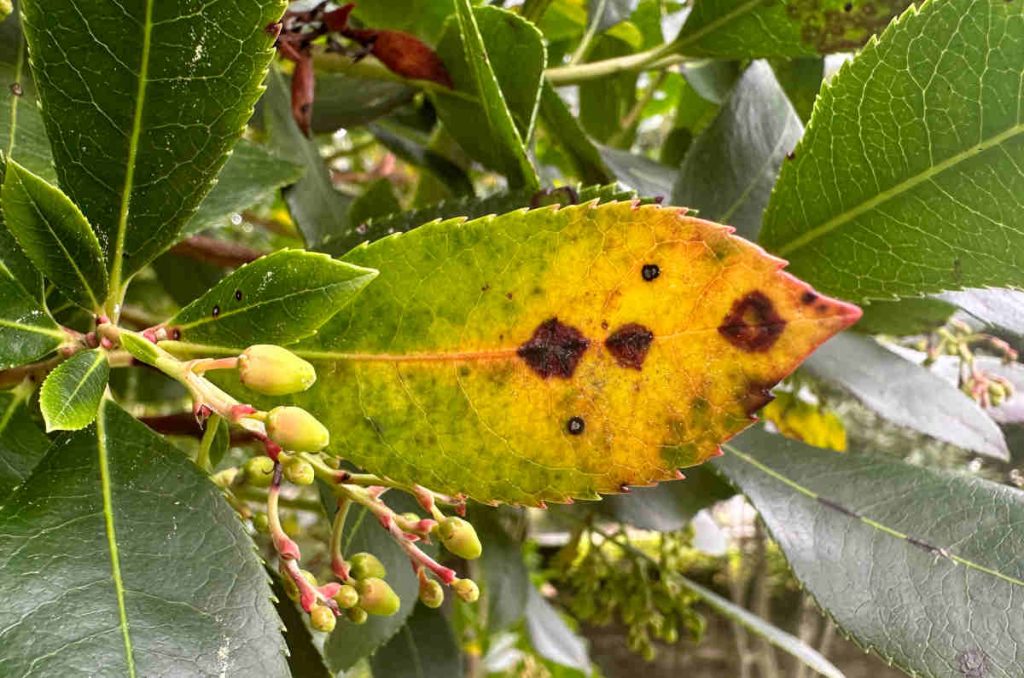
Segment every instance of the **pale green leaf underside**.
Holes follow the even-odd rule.
[[[0,648],[0,675],[74,676],[89,673],[137,678],[174,678],[180,676],[288,676],[279,624],[271,604],[267,576],[237,518],[208,479],[179,451],[109,401],[104,401],[96,426],[59,438],[33,473],[0,510]]]
[[[273,37],[264,29],[280,18],[285,4],[280,0],[226,0],[212,3],[201,0],[113,2],[105,0],[23,0],[23,23],[28,40],[47,129],[62,188],[79,205],[99,235],[115,287],[172,243],[207,191],[252,112],[272,51]]]
[[[7,164],[1,193],[4,221],[27,258],[69,298],[88,310],[97,311],[101,309],[107,290],[107,270],[99,242],[89,223],[75,204],[58,188],[48,183],[11,159]]]
[[[810,447],[757,429],[752,430],[723,446],[726,455],[712,462],[749,497],[785,554],[797,578],[838,625],[856,641],[909,672],[924,676],[963,678],[971,667],[984,666],[986,678],[1017,678],[1024,644],[1024,542],[1008,537],[1024,520],[1024,495],[1018,490],[970,476],[946,474],[878,456],[854,453],[840,454]]]
[[[48,431],[61,430],[78,430],[84,428],[94,421],[109,377],[109,365],[105,351],[94,349],[80,352],[59,365],[47,376],[40,393],[40,406]]]
[[[791,270],[828,292],[855,299],[914,296],[958,287],[1019,284],[1024,274],[1024,106],[1024,66],[1024,6],[999,0],[945,0],[931,2],[907,13],[841,71],[821,95],[795,160],[785,164],[766,214],[761,241],[771,251],[791,261]]]
[[[46,355],[57,348],[66,337],[57,324],[37,301],[31,297],[11,274],[9,270],[0,261],[0,370],[31,362]]]
[[[238,353],[251,345],[260,343],[289,344],[312,334],[377,276],[375,270],[338,261],[326,255],[298,250],[281,250],[250,263],[223,279],[205,295],[182,310],[166,324],[171,339],[210,347],[212,353]]]

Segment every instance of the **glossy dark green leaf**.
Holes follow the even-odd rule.
[[[117,295],[124,281],[173,242],[206,193],[252,113],[272,52],[273,38],[265,28],[280,18],[285,4],[282,0],[231,0],[229,7],[193,0],[170,3],[142,0],[126,4],[95,0],[22,0],[23,21],[61,186],[97,231],[111,274],[111,287]]]
[[[354,223],[362,225],[374,218],[381,217],[391,214],[400,212],[402,208],[394,192],[391,182],[387,179],[379,179],[367,185],[364,191],[351,205],[349,219]]]
[[[852,639],[908,672],[924,676],[959,678],[973,675],[1009,678],[1019,674],[1019,649],[1024,639],[1024,618],[1016,606],[1024,586],[1024,543],[1010,535],[1024,519],[1024,495],[1017,489],[961,474],[955,475],[912,466],[891,458],[853,452],[844,454],[816,449],[754,428],[722,446],[726,454],[713,462],[750,499],[786,556],[795,575],[823,609]]]
[[[622,185],[631,188],[644,198],[667,199],[671,194],[673,185],[677,179],[677,170],[644,156],[620,149],[603,146],[599,146],[600,155]]]
[[[957,309],[953,304],[936,298],[917,298],[912,297],[893,301],[874,301],[862,307],[864,314],[853,330],[871,334],[885,334],[897,336],[905,336],[930,332],[946,323]]]
[[[38,301],[31,297],[17,281],[9,270],[0,261],[0,370],[32,362],[55,350],[66,338],[65,334]]]
[[[590,658],[585,641],[572,631],[553,606],[534,588],[529,588],[525,617],[527,634],[534,649],[540,656],[556,664],[590,674]]]
[[[323,658],[314,641],[306,622],[307,617],[287,595],[281,583],[280,576],[272,570],[267,572],[271,579],[273,595],[276,600],[275,607],[284,627],[283,633],[288,653],[288,665],[292,678],[332,678],[332,674],[326,666]]]
[[[80,352],[58,365],[46,378],[40,392],[40,407],[48,431],[61,430],[75,431],[86,427],[95,420],[107,383],[110,369],[105,351],[97,349]]]
[[[6,157],[11,157],[33,172],[49,181],[55,181],[56,177],[43,121],[37,105],[36,88],[30,72],[26,44],[20,27],[18,14],[16,13],[0,23],[0,81],[3,85],[0,89],[0,157],[0,179],[2,175]]]
[[[240,675],[288,677],[282,641],[265,574],[248,537],[215,486],[178,451],[108,400],[104,402],[96,426],[61,437],[0,511],[0,641],[0,674],[57,676],[94,675],[156,677]]]
[[[168,334],[174,340],[199,345],[208,353],[237,354],[254,343],[289,344],[312,334],[376,276],[376,271],[337,261],[324,254],[295,250],[281,250],[241,267],[223,279],[206,294],[182,310],[168,321]]]
[[[1018,336],[1024,336],[1024,291],[1016,289],[967,289],[960,291],[942,293],[940,297],[943,301],[957,306],[989,327],[996,328]]]
[[[679,35],[674,42],[675,52],[689,56],[728,58],[789,57],[851,51],[863,44],[874,34],[882,31],[888,23],[910,4],[907,0],[882,0],[878,2],[847,2],[843,0],[794,0],[785,4],[768,0],[697,0]]]
[[[390,641],[371,657],[370,665],[374,678],[460,678],[463,674],[463,662],[461,652],[451,627],[443,612],[418,604],[406,623]]]
[[[628,147],[633,135],[632,131],[623,132],[622,121],[629,113],[636,101],[637,73],[624,72],[619,74],[582,83],[579,87],[579,119],[583,127],[589,135],[599,142],[607,143],[616,138],[620,147]],[[621,57],[631,54],[636,50],[626,42],[610,35],[602,35],[595,39],[587,60],[596,61]]]
[[[288,79],[273,67],[268,76],[267,90],[263,100],[264,121],[269,135],[269,144],[280,157],[303,168],[303,177],[283,192],[292,217],[309,247],[314,247],[329,237],[348,242],[350,247],[359,242],[359,236],[346,218],[351,200],[334,188],[328,168],[321,157],[316,143],[305,137],[292,117]]]
[[[329,667],[335,671],[346,671],[362,659],[374,653],[401,629],[417,605],[418,595],[418,582],[406,555],[369,511],[361,507],[353,506],[348,512],[342,543],[343,555],[369,551],[379,558],[387,570],[387,581],[401,600],[401,606],[396,614],[389,617],[371,615],[363,625],[356,625],[339,618],[336,630],[327,637],[323,651]],[[388,493],[384,498],[391,508],[399,513],[418,510],[418,505],[408,494]],[[331,490],[320,484],[321,495],[329,518],[333,521],[336,507]],[[433,553],[433,547],[420,545],[429,553]]]
[[[468,519],[472,522],[484,546],[483,552],[479,562],[482,573],[482,600],[486,600],[487,610],[486,618],[488,627],[492,633],[503,630],[519,622],[524,616],[529,592],[533,587],[523,556],[522,545],[522,536],[525,531],[525,511],[508,507],[489,508],[473,506]],[[518,537],[510,533],[510,527],[516,530]]]
[[[762,241],[767,249],[790,261],[790,271],[823,291],[855,300],[923,295],[956,288],[1020,284],[1024,261],[1024,238],[1019,197],[1024,189],[1024,130],[1019,113],[1024,97],[1020,87],[1019,56],[1024,49],[1024,18],[1019,5],[998,0],[947,0],[927,3],[905,15],[836,75],[820,98],[805,137],[797,147],[795,160],[785,164],[765,216]]]
[[[168,295],[181,308],[191,303],[214,287],[225,276],[225,270],[212,264],[185,257],[169,251],[157,258],[151,265],[160,283]],[[136,289],[134,285],[129,289]]]
[[[372,122],[411,101],[416,93],[415,89],[402,83],[382,80],[370,80],[354,78],[343,74],[324,73],[317,74],[312,122],[312,130],[317,133],[332,133],[339,129],[354,127]]]
[[[594,143],[587,136],[576,117],[572,115],[566,104],[551,84],[545,81],[542,88],[540,108],[541,117],[548,134],[554,142],[566,151],[575,166],[577,175],[584,184],[604,184],[613,181],[615,177],[606,165]]]
[[[448,22],[438,47],[438,54],[446,65],[455,87],[453,93],[439,87],[432,94],[439,116],[448,132],[471,157],[506,176],[512,187],[537,187],[539,180],[526,151],[525,141],[529,138],[538,104],[546,53],[540,33],[533,25],[514,14],[495,7],[472,8],[469,0],[456,0],[456,13]]]
[[[464,168],[437,150],[438,138],[423,136],[417,140],[418,134],[404,125],[382,123],[369,124],[369,129],[379,143],[403,160],[424,170],[425,174],[421,175],[419,187],[427,180],[434,180],[444,192],[445,196],[472,196],[474,192],[473,185]],[[350,239],[347,243],[347,249],[358,243]],[[336,249],[339,244],[337,239],[329,240]]]
[[[802,57],[804,58],[781,59],[772,60],[771,65],[777,81],[785,92],[802,123],[806,124],[809,120],[818,94],[823,84],[824,68],[824,59],[820,57]]]
[[[803,128],[788,99],[765,61],[756,61],[747,69],[713,122],[690,146],[683,160],[672,194],[672,203],[697,209],[700,217],[734,226],[738,234],[753,241],[760,230],[763,213],[783,161],[801,137]]]
[[[664,483],[648,488],[633,488],[628,495],[609,495],[593,506],[602,516],[642,529],[663,532],[673,532],[685,528],[699,511],[734,495],[735,491],[705,466],[687,468],[684,480]]]
[[[58,188],[21,166],[12,159],[7,162],[1,195],[5,224],[29,260],[68,297],[88,310],[99,311],[106,297],[108,283],[106,265],[99,241],[90,224],[76,205]]]
[[[50,442],[47,437],[31,418],[26,405],[30,391],[23,389],[0,392],[0,505],[4,502],[13,489],[26,479],[49,447]]]
[[[844,389],[884,419],[964,449],[997,459],[1007,460],[1009,452],[1000,429],[974,400],[921,365],[917,365],[888,350],[869,337],[847,332],[837,336],[819,348],[805,363],[805,368],[814,375]]]
[[[301,179],[303,172],[301,167],[280,158],[254,143],[242,139],[234,148],[229,158],[217,177],[216,183],[184,228],[185,233],[193,233],[214,225],[272,195],[279,187],[292,184]]]

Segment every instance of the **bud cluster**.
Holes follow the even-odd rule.
[[[980,350],[997,355],[1004,364],[1014,363],[1019,357],[1018,352],[1002,339],[976,331],[964,322],[952,319],[947,327],[939,328],[935,334],[917,342],[914,347],[927,353],[925,365],[933,365],[942,355],[958,357],[960,362],[959,377],[959,388],[983,407],[999,407],[1008,399],[1014,396],[1016,391],[1014,384],[1004,377],[982,369],[977,365],[976,352]]]
[[[678,641],[681,633],[692,639],[698,639],[703,634],[704,620],[694,609],[696,597],[681,585],[676,573],[684,567],[683,552],[686,541],[677,535],[661,534],[658,559],[640,557],[608,540],[594,541],[594,535],[588,531],[581,531],[561,555],[560,561],[574,561],[563,574],[562,579],[569,589],[568,606],[573,615],[582,621],[601,626],[618,620],[627,627],[627,642],[630,649],[650,662],[656,655],[654,639],[671,645]]]

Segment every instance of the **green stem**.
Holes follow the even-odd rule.
[[[549,82],[554,86],[567,86],[591,80],[603,78],[622,73],[649,70],[655,67],[664,68],[686,61],[684,56],[673,54],[674,46],[671,42],[642,52],[584,64],[562,66],[546,69],[545,74]]]
[[[208,474],[212,473],[213,469],[210,460],[210,453],[216,434],[221,422],[221,416],[214,414],[207,420],[205,429],[200,444],[195,464]]]
[[[343,582],[347,582],[349,578],[350,566],[344,558],[342,551],[342,539],[344,526],[351,503],[348,498],[342,497],[337,499],[337,510],[332,527],[329,546],[332,572]]]

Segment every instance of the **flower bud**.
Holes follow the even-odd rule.
[[[310,612],[310,623],[313,629],[323,632],[329,633],[334,630],[336,623],[334,612],[324,605],[316,605]]]
[[[254,345],[245,350],[238,360],[238,368],[241,382],[247,387],[261,394],[275,396],[291,394],[307,390],[316,380],[315,369],[311,364],[284,348],[274,345]]]
[[[266,425],[267,433],[272,440],[286,450],[316,452],[327,446],[329,442],[329,432],[319,421],[306,411],[301,408],[292,406],[279,406],[269,412],[266,419]]]
[[[477,601],[479,597],[479,589],[476,583],[470,579],[458,579],[451,586],[461,600],[467,603],[472,603]]]
[[[432,579],[422,579],[419,585],[419,598],[422,603],[428,607],[435,609],[440,607],[444,600],[444,592],[440,583]]]
[[[298,459],[293,459],[284,465],[283,474],[289,481],[297,485],[304,486],[312,484],[315,479],[315,473],[312,465],[304,460]]]
[[[269,532],[269,520],[267,514],[262,512],[256,513],[252,516],[252,524],[255,530],[260,533],[265,533]]]
[[[357,587],[360,597],[359,606],[368,613],[380,616],[390,616],[396,613],[400,606],[400,600],[389,585],[382,579],[372,577],[358,582]]]
[[[367,552],[362,552],[354,555],[349,559],[350,567],[350,575],[354,578],[358,580],[373,578],[384,578],[386,575],[386,570],[384,566],[378,558],[372,554]]]
[[[346,610],[346,617],[354,624],[359,625],[363,624],[367,621],[368,615],[366,611],[359,607],[353,607]]]
[[[359,596],[357,590],[352,586],[348,584],[343,584],[333,598],[340,608],[347,610],[356,606],[359,601]]]
[[[244,478],[246,483],[254,487],[268,487],[272,482],[274,471],[274,461],[265,456],[259,456],[251,458],[247,461],[244,468],[245,474]]]
[[[438,526],[438,535],[446,549],[455,555],[468,560],[473,560],[479,558],[482,552],[482,547],[474,528],[469,522],[461,518],[453,516],[442,520]]]

